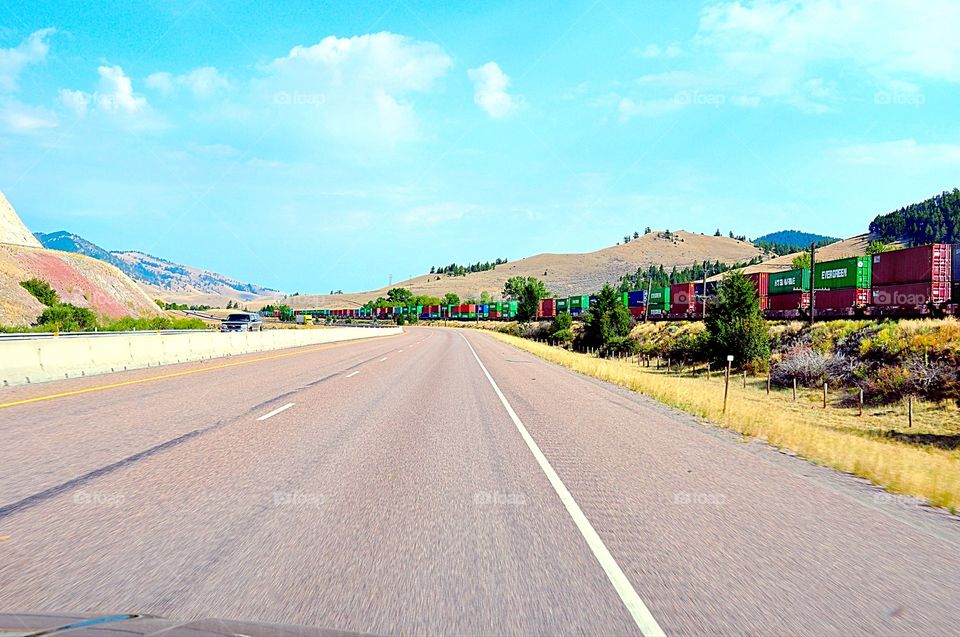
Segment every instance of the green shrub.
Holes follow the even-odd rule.
[[[60,301],[58,294],[46,281],[36,278],[32,278],[21,282],[20,285],[33,295],[38,301],[47,306],[57,305]]]
[[[58,303],[46,308],[37,319],[35,325],[45,327],[53,331],[76,332],[93,330],[98,326],[96,317],[89,309],[76,307],[70,304]]]

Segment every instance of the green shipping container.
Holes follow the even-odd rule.
[[[663,288],[651,288],[649,306],[652,309],[667,309],[670,305],[670,287],[665,287]]]
[[[814,284],[816,290],[844,289],[855,288],[864,289],[872,287],[871,281],[872,275],[872,259],[868,256],[863,257],[855,257],[819,263],[815,265],[815,279]]]
[[[577,309],[581,308],[581,301],[582,297],[578,296],[568,298],[568,303],[571,310],[573,309]]]
[[[769,276],[769,294],[773,295],[797,292],[809,292],[810,272],[809,268],[791,270],[779,273],[771,273]]]
[[[623,291],[622,296],[622,303],[624,307],[628,307],[628,293]]]
[[[509,301],[509,317],[512,318],[516,317],[518,310],[518,301]]]
[[[556,309],[557,313],[569,312],[568,300],[564,298],[558,298],[556,302]]]

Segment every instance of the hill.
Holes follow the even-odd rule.
[[[759,245],[781,246],[790,249],[789,251],[797,251],[807,249],[813,243],[820,245],[827,245],[841,240],[837,238],[795,230],[785,230],[764,235],[753,240],[753,243]]]
[[[240,282],[220,274],[176,263],[137,251],[109,251],[75,234],[64,231],[49,233],[35,233],[36,238],[47,248],[90,256],[115,266],[141,285],[152,298],[158,297],[170,302],[224,306],[228,300],[249,302],[274,300],[282,295],[278,291],[253,284]]]
[[[8,326],[25,326],[34,321],[44,308],[19,282],[38,277],[48,282],[58,294],[63,302],[90,309],[99,315],[111,318],[160,316],[161,312],[152,299],[133,281],[114,266],[84,255],[44,249],[29,232],[6,200],[0,194],[0,231],[4,242],[0,244],[0,324]]]
[[[870,225],[870,231],[878,236],[880,240],[889,241],[902,240],[912,245],[919,245],[936,242],[953,243],[960,243],[960,189],[955,188],[918,203],[909,205],[893,212],[877,216]]]
[[[534,276],[544,281],[552,294],[562,296],[599,290],[604,283],[618,284],[621,276],[652,265],[663,265],[667,268],[689,266],[706,260],[727,263],[744,262],[762,254],[761,250],[750,243],[724,237],[707,236],[683,231],[668,233],[655,231],[626,243],[587,253],[544,253],[499,265],[495,269],[467,274],[463,276],[423,275],[382,288],[365,292],[331,295],[304,295],[285,297],[284,302],[295,308],[342,308],[357,307],[387,293],[391,287],[405,287],[415,294],[441,297],[449,291],[463,298],[478,297],[483,290],[498,298],[506,280],[513,276]]]
[[[2,192],[0,192],[0,243],[33,247],[41,247],[40,244],[24,224]]]

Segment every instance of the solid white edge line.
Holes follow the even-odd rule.
[[[345,378],[350,378],[360,373],[359,370],[357,371],[355,371],[345,376]]]
[[[461,334],[468,347],[530,450],[609,579],[637,626],[645,637],[665,637],[665,633],[648,609],[591,524],[531,436],[465,336]]]
[[[256,419],[259,421],[263,421],[288,409],[295,405],[293,403],[288,403]]]

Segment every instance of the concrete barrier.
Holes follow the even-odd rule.
[[[134,369],[296,347],[399,334],[402,328],[378,328],[341,327],[325,329],[302,329],[223,333],[202,331],[172,334],[148,333],[14,340],[0,340],[0,386],[11,386],[101,374]]]

